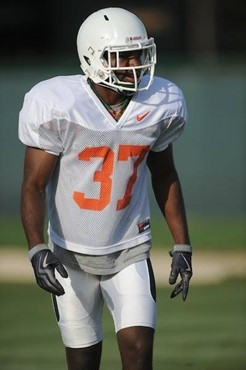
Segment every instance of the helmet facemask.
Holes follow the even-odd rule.
[[[125,91],[134,92],[148,89],[153,79],[156,60],[156,53],[154,41],[153,39],[149,39],[146,45],[137,44],[131,47],[121,46],[109,46],[104,49],[100,58],[102,66],[98,72],[98,78],[102,81],[98,82],[106,87],[116,89],[121,92]],[[121,66],[120,59],[124,57],[124,53],[128,53],[131,52],[138,52],[141,54],[139,57],[140,64],[135,66],[128,65],[126,66]],[[126,74],[132,75],[134,80],[133,83],[122,80]],[[140,81],[144,75],[149,75],[144,85],[140,86]]]

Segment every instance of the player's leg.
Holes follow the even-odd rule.
[[[92,346],[84,348],[67,348],[66,346],[66,355],[68,367],[68,370],[99,370],[100,364],[101,355],[102,347],[102,342],[100,342]]]
[[[103,296],[110,310],[113,317],[123,366],[123,370],[152,370],[152,364],[153,342],[156,317],[156,295],[154,278],[150,260],[146,260],[140,262],[134,263],[113,276],[102,277],[101,283]]]
[[[56,276],[64,288],[65,292],[64,296],[53,296],[53,302],[57,320],[60,329],[63,342],[66,348],[66,353],[68,370],[98,370],[100,365],[102,341],[102,329],[101,324],[102,318],[103,300],[100,285],[100,277],[86,273],[80,270],[76,270],[66,266],[69,277],[64,280],[58,273]]]
[[[151,370],[153,361],[153,350],[154,330],[153,328],[140,326],[135,326],[122,329],[118,331],[117,335],[123,368],[123,370]]]

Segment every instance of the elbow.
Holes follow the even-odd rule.
[[[22,187],[22,194],[39,194],[40,196],[44,196],[45,194],[46,184],[40,181],[36,182],[31,180],[23,180]]]
[[[152,174],[151,179],[153,187],[158,186],[156,185],[161,184],[162,186],[166,186],[164,185],[169,184],[179,180],[177,172],[175,168],[171,171],[169,171],[160,173]]]

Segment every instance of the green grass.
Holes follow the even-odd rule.
[[[26,244],[26,240],[23,228],[21,222],[20,218],[16,217],[12,216],[14,217],[9,216],[5,217],[3,216],[4,215],[0,216],[0,246],[25,246]]]
[[[245,281],[241,280],[236,280],[217,285],[200,287],[196,286],[191,288],[186,304],[179,299],[173,300],[169,299],[170,289],[158,289],[158,320],[155,340],[154,363],[154,370],[242,370],[246,368],[246,333],[245,329],[246,319],[245,310],[246,306]],[[49,295],[34,285],[10,284],[0,284],[1,299],[0,314],[1,325],[0,346],[0,370],[66,370],[64,352],[58,328],[55,321]],[[101,370],[117,370],[121,368],[112,322],[106,310],[104,318],[104,339],[103,354]]]
[[[207,250],[212,249],[245,250],[246,244],[246,221],[244,217],[239,218],[207,217],[199,217],[191,216],[189,222],[189,227],[192,244],[198,249]],[[26,245],[26,241],[20,220],[20,219],[12,217],[6,217],[0,216],[0,247],[3,246],[22,247]],[[173,245],[173,241],[169,231],[162,217],[153,216],[151,224],[152,225],[153,243],[156,247],[168,246],[169,247]]]
[[[246,222],[245,218],[213,217],[199,217],[191,216],[189,219],[189,229],[192,245],[197,249],[208,250],[221,249],[245,250],[246,246]],[[153,244],[158,246],[163,245],[169,246],[173,244],[172,238],[168,229],[161,216],[157,218],[153,217],[151,225],[152,225]]]

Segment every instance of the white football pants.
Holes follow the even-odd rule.
[[[62,338],[65,346],[72,348],[78,348],[87,347],[96,344],[102,340],[102,319],[103,303],[106,303],[112,315],[116,332],[124,328],[134,326],[142,326],[155,328],[156,316],[155,287],[155,283],[150,261],[149,259],[132,264],[116,274],[102,276],[98,275],[94,275],[65,266],[69,275],[68,278],[63,278],[57,273],[55,275],[64,288],[65,292],[64,296],[53,296],[53,303]]]

